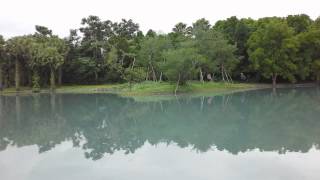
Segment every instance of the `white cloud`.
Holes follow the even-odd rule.
[[[155,1],[149,0],[89,0],[28,0],[5,0],[5,2],[1,2],[0,23],[0,33],[6,37],[26,34],[34,32],[34,25],[38,24],[47,26],[61,36],[65,36],[69,33],[69,29],[80,27],[81,18],[91,15],[97,15],[104,20],[108,19],[114,21],[118,21],[122,18],[131,19],[140,24],[141,30],[146,31],[150,28],[159,31],[169,32],[176,23],[181,21],[189,24],[200,18],[204,17],[213,23],[220,19],[224,19],[231,16],[258,18],[268,16],[286,16],[289,14],[298,14],[305,13],[309,15],[314,19],[320,15],[319,12],[320,2],[317,0],[266,0],[262,1],[256,0],[196,0],[160,0]]]

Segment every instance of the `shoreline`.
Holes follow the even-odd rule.
[[[132,97],[155,96],[170,96],[175,95],[174,92],[175,84],[166,82],[143,82],[141,83],[133,84],[132,87],[129,87],[128,83],[118,84],[85,85],[64,85],[60,87],[57,87],[54,93],[59,94],[115,94],[126,97]],[[190,95],[213,94],[223,94],[233,92],[252,90],[261,89],[267,89],[272,88],[272,84],[248,83],[235,83],[209,82],[202,83],[197,81],[192,81],[187,83],[187,85],[181,86],[179,88],[177,95]],[[34,93],[31,88],[22,87],[20,91],[16,91],[14,88],[10,88],[0,91],[0,95],[6,96],[21,95],[46,94],[52,93],[50,89],[47,88],[41,89],[39,93]],[[293,88],[312,87],[316,87],[317,85],[313,83],[305,83],[301,84],[278,84],[276,88]]]

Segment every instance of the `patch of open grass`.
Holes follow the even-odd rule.
[[[188,86],[191,86],[191,89],[195,91],[208,91],[226,89],[231,89],[248,88],[253,88],[256,86],[252,84],[238,83],[233,83],[215,82],[208,82],[202,83],[197,81],[193,81],[188,83]]]
[[[129,96],[150,95],[169,94],[173,94],[175,89],[176,85],[175,83],[161,82],[142,82],[144,83],[135,84],[130,88],[128,87],[124,89],[123,88],[121,93],[120,94]],[[178,93],[187,93],[217,91],[230,90],[235,89],[254,88],[255,86],[251,84],[233,83],[234,84],[229,83],[211,82],[207,82],[203,83],[195,81],[189,81],[184,85],[180,85],[178,91]]]
[[[1,93],[0,91],[0,94],[16,94],[17,92],[15,88],[8,88],[4,89]],[[25,94],[29,93],[32,93],[32,89],[28,87],[21,87],[19,93]]]
[[[67,85],[56,88],[56,93],[115,93],[124,96],[134,96],[157,95],[173,95],[176,85],[175,83],[165,82],[161,82],[145,81],[145,82],[133,84],[130,87],[128,83],[120,84],[114,84],[92,85]],[[230,84],[232,83],[212,82],[208,82],[202,83],[198,81],[189,81],[184,85],[180,85],[178,91],[179,94],[192,93],[206,93],[221,92],[230,90],[245,89],[251,89],[257,87],[252,84],[236,83]],[[10,88],[3,90],[2,94],[10,94],[16,93],[15,88]],[[31,88],[23,87],[19,93],[24,94],[28,93],[32,93]],[[41,92],[49,92],[49,89],[42,89]]]
[[[170,94],[174,92],[174,89],[175,85],[167,82],[157,82],[147,81],[141,83],[133,84],[131,87],[128,85],[124,88],[121,90],[120,94],[124,95],[128,95],[128,96],[132,95],[136,95],[155,94]]]
[[[113,91],[119,89],[126,85],[122,84],[103,84],[101,85],[67,85],[59,87],[56,90],[56,92],[60,93],[64,93],[68,92],[73,93],[89,93],[106,92]]]

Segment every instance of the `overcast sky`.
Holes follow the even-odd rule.
[[[54,34],[57,34],[63,37],[68,35],[70,29],[79,28],[81,19],[90,15],[97,15],[103,20],[119,21],[123,18],[132,19],[139,24],[141,29],[145,32],[149,29],[153,29],[157,31],[169,32],[177,22],[184,22],[190,24],[196,20],[203,17],[209,20],[212,24],[218,20],[227,18],[231,16],[258,18],[269,16],[286,16],[289,14],[299,14],[304,13],[310,16],[314,19],[320,15],[320,0],[2,0],[1,4],[0,19],[0,33],[6,37],[26,34],[34,32],[34,25],[43,25],[48,27],[53,30]]]

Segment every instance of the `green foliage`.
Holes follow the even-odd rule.
[[[15,64],[14,67],[14,79],[16,90],[19,91],[21,82],[21,74],[25,73],[26,68],[27,70],[27,65],[32,59],[32,49],[34,41],[34,40],[32,36],[28,35],[29,36],[20,36],[14,37],[8,40],[6,46],[7,53],[11,62]]]
[[[257,22],[252,19],[248,18],[249,19],[238,19],[238,18],[234,16],[224,20],[218,21],[213,28],[223,33],[223,35],[228,39],[229,43],[235,45],[237,49],[236,48],[235,54],[239,60],[240,60],[236,70],[237,72],[235,73],[245,72],[249,72],[253,71],[249,68],[248,69],[250,63],[248,59],[247,48],[247,42],[251,34],[256,30]]]
[[[4,72],[3,74],[3,67],[6,62],[6,58],[5,45],[5,41],[2,35],[0,35],[0,91],[4,90],[3,89],[3,78],[4,80],[3,76]]]
[[[106,56],[105,59],[107,71],[107,79],[113,81],[121,81],[122,79],[121,74],[123,74],[124,68],[122,65],[120,60],[119,59],[118,50],[114,47],[112,47],[110,51]]]
[[[299,50],[298,55],[299,61],[297,62],[298,70],[298,75],[303,79],[304,79],[310,75],[310,74],[317,79],[317,75],[319,72],[318,70],[316,61],[320,58],[320,27],[315,24],[309,28],[308,31],[301,33],[297,36],[299,41]]]
[[[36,25],[35,28],[37,32],[36,31],[36,35],[43,36],[52,36],[52,30],[49,30],[48,28],[44,26]]]
[[[209,30],[211,26],[208,20],[207,20],[203,18],[196,21],[196,22],[192,24],[192,33],[197,39],[197,36],[204,32],[209,31]]]
[[[156,32],[151,29],[147,31],[146,36],[147,37],[151,37],[152,38],[156,36],[157,35]]]
[[[40,87],[39,80],[40,82],[40,77],[37,71],[34,71],[34,73],[32,77],[32,91],[35,92],[39,92],[40,91]]]
[[[232,45],[228,44],[228,42],[221,33],[215,30],[209,30],[211,31],[204,32],[198,35],[197,41],[197,45],[199,48],[201,54],[205,55],[207,62],[205,65],[208,69],[209,72],[218,72],[222,71],[231,72],[236,66],[238,62],[238,60],[235,56],[234,54],[236,50],[236,47]],[[221,75],[222,77],[226,75]]]
[[[268,78],[272,77],[275,83],[277,76],[281,76],[283,78],[289,79],[289,81],[293,82],[296,80],[294,76],[297,70],[296,60],[295,57],[298,47],[298,43],[294,35],[293,29],[289,27],[286,23],[280,20],[272,20],[269,22],[267,22],[258,28],[256,32],[253,33],[248,41],[248,51],[251,63],[254,69],[262,73],[262,75]]]
[[[69,71],[73,72],[72,76],[75,77],[72,79],[74,79],[73,81],[77,83],[86,82],[86,84],[94,83],[95,81],[95,77],[96,75],[99,71],[95,62],[95,61],[90,58],[86,57],[81,57],[83,58],[79,58],[69,64],[68,69],[69,67]],[[69,75],[65,75],[68,77],[69,77]]]
[[[21,62],[19,63],[27,63],[32,57],[32,46],[33,48],[34,39],[30,35],[28,36],[20,36],[14,37],[8,40],[6,44],[6,49],[8,53],[12,60],[17,60]]]
[[[286,20],[287,20],[288,25],[294,29],[295,33],[300,34],[298,33],[306,32],[311,25],[312,25],[312,21],[309,16],[305,14],[300,14],[302,15],[289,15]]]
[[[198,52],[194,47],[180,47],[182,48],[175,49],[171,49],[165,52],[164,54],[166,61],[164,68],[165,69],[164,73],[169,80],[173,81],[177,81],[178,84],[185,84],[185,83],[190,77],[190,76],[195,69],[195,63],[198,59],[202,58],[200,54]]]
[[[312,66],[312,71],[314,74],[318,84],[319,84],[320,80],[320,59],[317,59],[313,61]]]
[[[192,27],[188,27],[187,24],[180,22],[179,23],[175,25],[175,27],[171,30],[175,33],[183,36],[187,36],[191,35],[192,29]]]
[[[129,84],[133,83],[137,83],[141,82],[145,80],[146,71],[142,68],[141,67],[139,68],[129,68],[125,69],[123,76],[123,79],[127,81],[128,83],[129,81]]]
[[[152,79],[155,80],[159,79],[162,71],[163,71],[162,66],[164,63],[165,58],[164,60],[163,52],[173,48],[169,38],[166,36],[157,36],[153,37],[146,37],[141,43],[141,48],[139,52],[138,53],[138,58],[137,56],[138,61],[137,64],[149,70],[149,72],[147,72],[152,74]]]
[[[5,63],[6,57],[6,52],[5,45],[6,43],[2,35],[0,35],[0,68],[1,66],[1,65]]]
[[[260,74],[264,77],[263,81],[270,78],[275,82],[279,76],[283,80],[287,79],[291,82],[319,79],[320,39],[320,18],[313,20],[306,14],[283,17],[268,17],[255,20],[248,18],[239,19],[235,16],[219,21],[213,26],[204,18],[195,21],[191,26],[181,22],[176,24],[168,34],[157,33],[151,29],[145,34],[139,29],[139,25],[131,20],[122,19],[119,23],[108,20],[102,20],[97,16],[92,15],[82,19],[80,28],[70,30],[70,35],[63,39],[53,34],[52,30],[44,26],[37,25],[35,34],[13,37],[5,41],[0,35],[0,85],[4,84],[7,88],[15,84],[17,91],[20,86],[45,86],[50,82],[53,86],[56,81],[64,83],[91,84],[114,82],[139,82],[143,80],[164,81],[176,81],[180,84],[184,84],[188,80],[210,80],[212,76],[223,81],[233,82],[233,79],[240,79],[240,74],[245,75],[249,80],[260,79]],[[38,74],[40,79],[36,78],[37,84],[33,79],[34,74]]]

